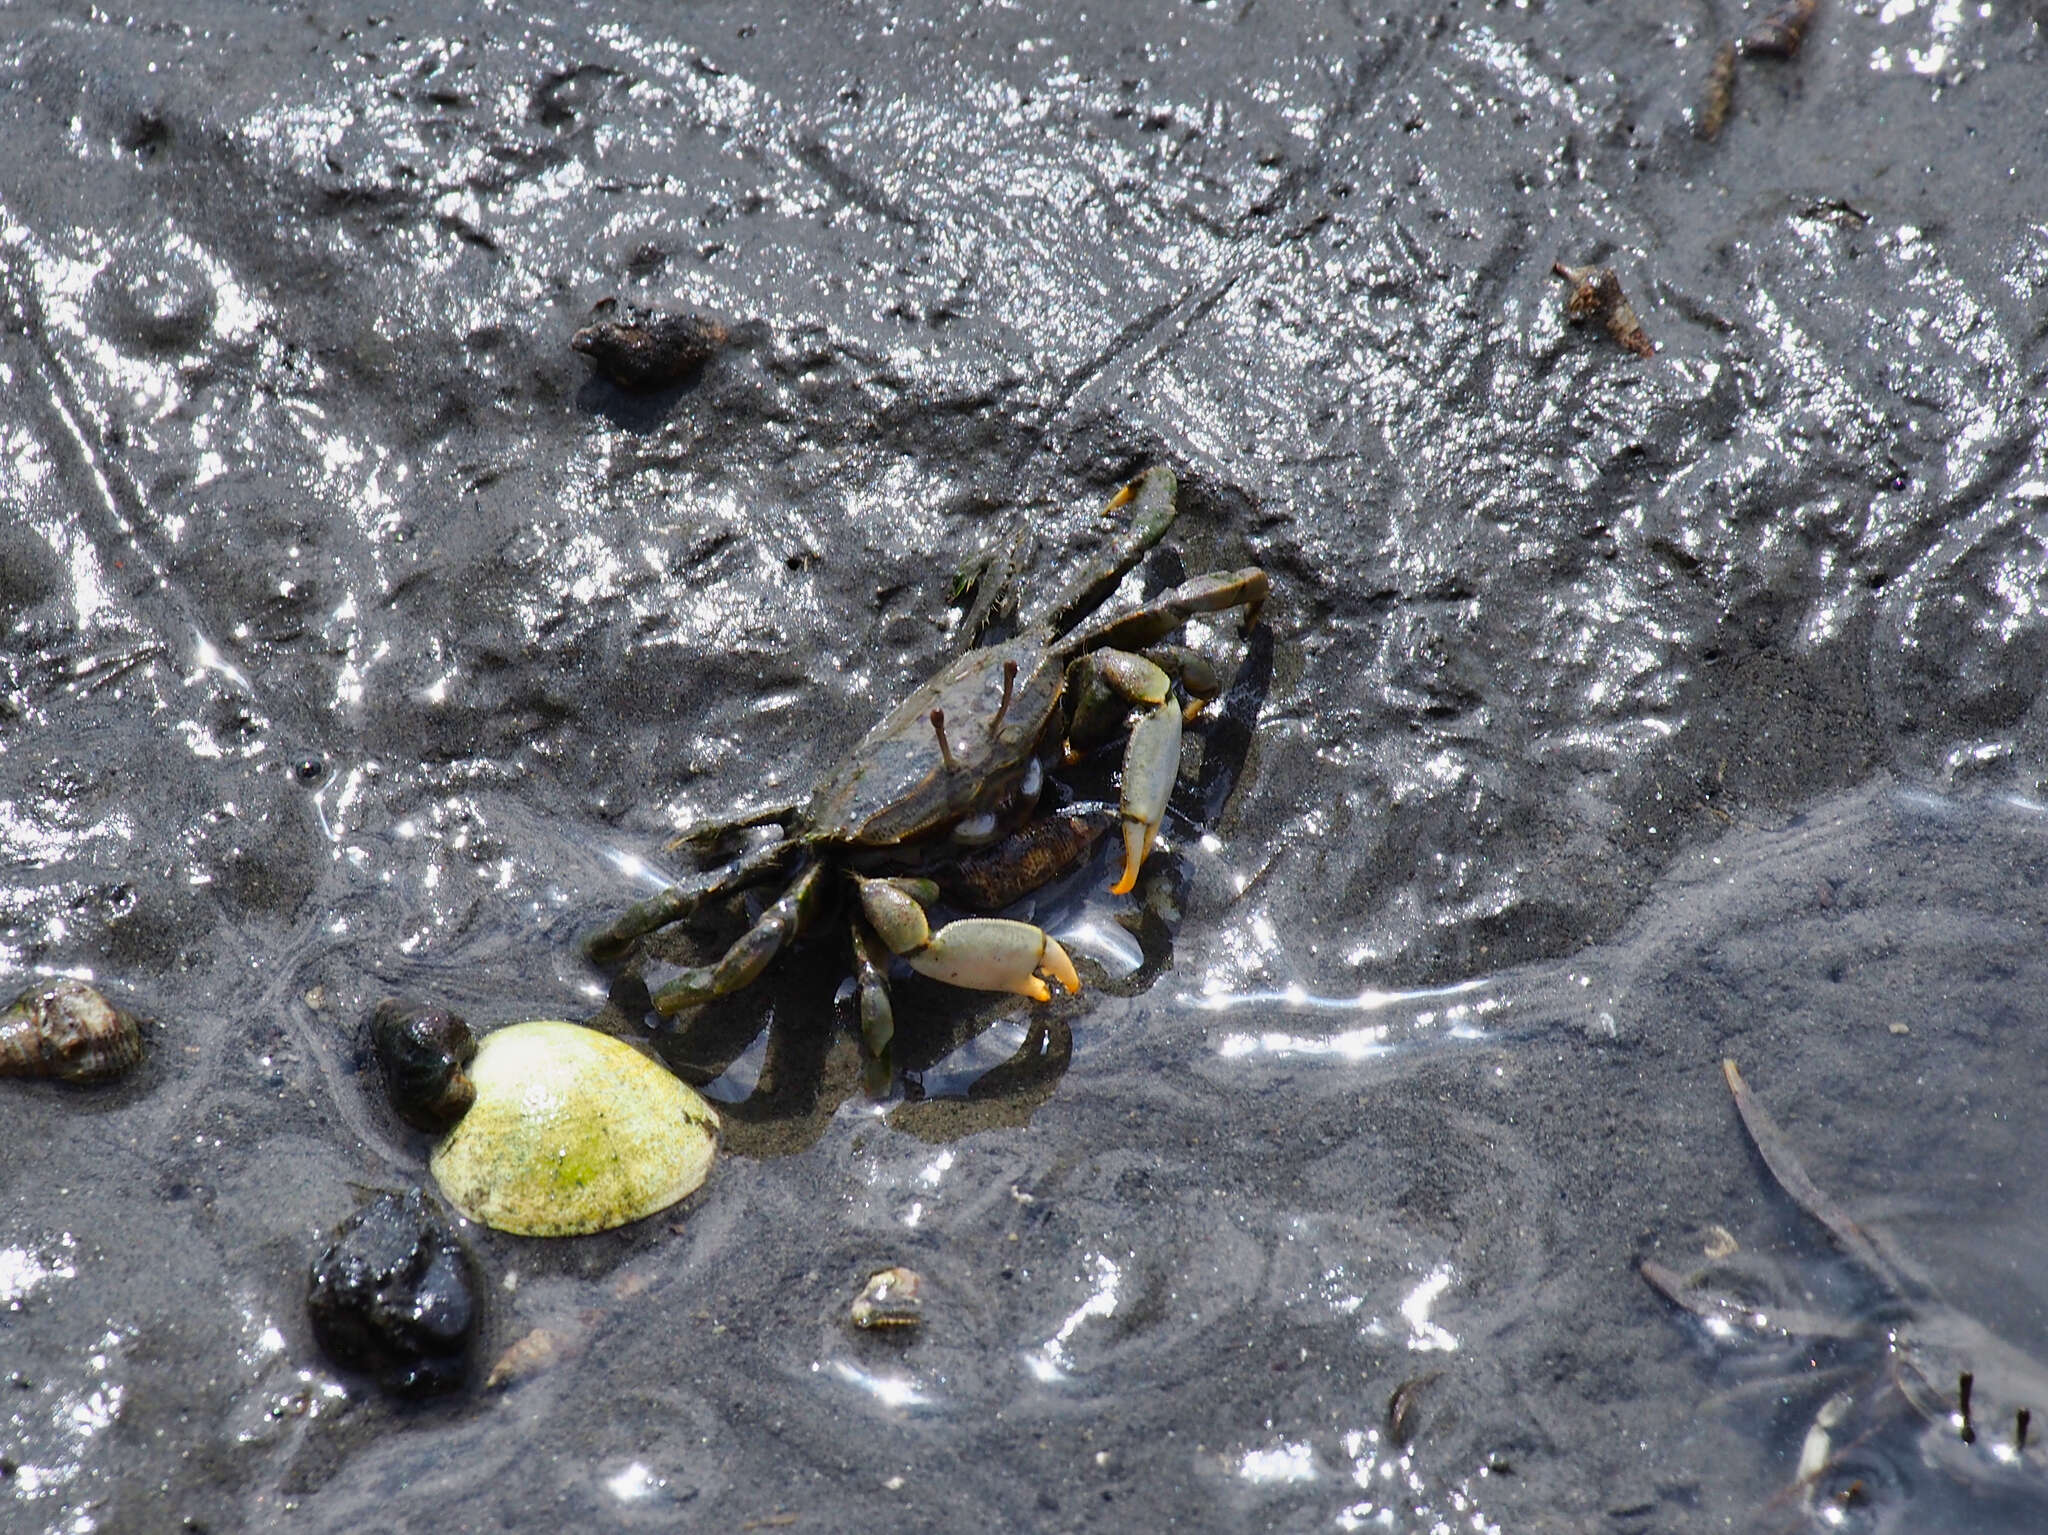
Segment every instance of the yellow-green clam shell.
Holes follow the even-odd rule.
[[[467,1217],[499,1230],[531,1236],[579,1235],[614,1228],[662,1210],[701,1186],[713,1159],[719,1121],[705,1100],[659,1065],[617,1039],[565,1021],[538,1021],[509,1026],[485,1036],[468,1071],[476,1092],[472,1106],[435,1150],[429,1165],[446,1198]]]

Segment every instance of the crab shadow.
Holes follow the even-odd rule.
[[[702,387],[709,365],[699,365],[677,380],[657,387],[626,388],[594,372],[578,387],[574,400],[579,410],[598,417],[620,430],[642,436],[658,432],[680,413],[686,401]]]
[[[726,1151],[760,1158],[798,1154],[816,1143],[842,1104],[867,1102],[852,1010],[832,995],[832,979],[822,966],[812,965],[760,982],[746,994],[709,1005],[656,1031],[649,1042],[664,1064],[714,1098],[725,1124]],[[1052,1094],[1072,1062],[1074,1016],[1086,1011],[1086,1002],[1068,998],[1037,1008],[1008,996],[962,1000],[958,991],[914,976],[891,981],[897,1002],[897,1032],[892,1046],[899,1063],[900,1085],[883,1115],[892,1126],[929,1140],[950,1140],[984,1129],[1025,1123]],[[1024,1039],[1008,1055],[940,1093],[927,1092],[923,1079],[931,1069],[989,1036],[1019,1029]]]

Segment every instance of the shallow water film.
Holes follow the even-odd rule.
[[[2048,708],[2048,117],[2041,1],[1822,0],[1818,7],[1268,1],[680,7],[601,2],[545,18],[496,4],[371,12],[227,5],[0,9],[0,991],[75,975],[143,1018],[144,1061],[110,1084],[0,1078],[0,1526],[10,1531],[757,1529],[2018,1532],[2048,1528]],[[1182,515],[1119,599],[1256,563],[1274,592],[1248,635],[1221,613],[1190,626],[1228,687],[1189,733],[1160,848],[1122,898],[1112,849],[1021,905],[1082,962],[1082,993],[1044,1005],[897,980],[897,1078],[864,1092],[843,917],[821,926],[747,990],[659,1028],[647,992],[714,951],[674,930],[600,970],[580,935],[698,867],[674,832],[801,799],[890,707],[969,643],[1004,564],[1029,610],[1103,548],[1111,493],[1157,463],[1179,473]],[[309,1267],[356,1210],[428,1181],[428,1140],[394,1115],[366,1040],[385,996],[496,1024],[569,1017],[647,1045],[719,1105],[725,1148],[704,1189],[664,1214],[592,1238],[525,1240],[453,1220],[479,1281],[476,1357],[455,1393],[400,1402],[321,1353],[305,1308]],[[648,311],[709,316],[672,374],[572,349],[578,331]],[[872,1274],[914,1272],[915,1324],[849,1325]],[[1079,802],[1114,794],[1114,755],[1055,776]],[[1739,1114],[1727,1058],[1780,1136]]]

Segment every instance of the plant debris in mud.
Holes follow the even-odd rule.
[[[2035,1410],[2048,1403],[2048,1367],[1940,1298],[1881,1230],[1860,1224],[1814,1183],[1783,1131],[1753,1094],[1732,1059],[1722,1061],[1723,1075],[1746,1133],[1774,1180],[1801,1210],[1825,1228],[1845,1255],[1882,1291],[1886,1305],[1869,1317],[1839,1316],[1765,1303],[1716,1289],[1701,1276],[1687,1276],[1654,1259],[1641,1260],[1638,1271],[1653,1288],[1724,1336],[1739,1331],[1760,1335],[1872,1340],[1883,1348],[1882,1363],[1869,1380],[1832,1393],[1808,1424],[1790,1495],[1817,1521],[1834,1526],[1843,1508],[1874,1500],[1880,1487],[1908,1496],[1887,1456],[1885,1439],[1902,1436],[1914,1444],[1920,1463],[1943,1471],[1955,1484],[1982,1492],[2017,1487],[2048,1489],[2048,1448],[2030,1433]]]

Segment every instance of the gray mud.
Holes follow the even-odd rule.
[[[1958,1315],[2048,1358],[2042,1158],[2048,643],[2048,134],[2040,5],[1823,4],[1794,60],[1742,59],[1727,126],[1701,138],[1702,92],[1734,7],[1450,6],[1263,4],[829,8],[788,23],[743,6],[596,6],[554,19],[436,5],[392,17],[235,7],[0,12],[0,980],[87,974],[152,1020],[146,1066],[111,1090],[0,1082],[0,1526],[27,1531],[669,1528],[1601,1530],[2043,1528],[2048,1470],[1935,1453],[1927,1424],[1894,1420],[1854,1447],[1857,1491],[1821,1509],[1792,1484],[1802,1441],[1831,1392],[1879,1403],[1898,1366],[1881,1343],[1717,1340],[1637,1276],[1645,1256],[1690,1271],[1726,1237],[1805,1309],[1872,1320],[1871,1287],[1772,1184],[1731,1109],[1718,1062],[1733,1055],[1824,1189],[1912,1252],[1941,1290],[1901,1328],[1906,1354]],[[904,986],[914,1093],[868,1105],[834,994],[846,955],[825,937],[665,1053],[728,1103],[730,1157],[678,1212],[599,1238],[546,1244],[466,1231],[489,1290],[485,1357],[545,1328],[559,1362],[504,1388],[401,1409],[321,1358],[303,1308],[307,1264],[367,1192],[421,1181],[426,1146],[382,1104],[360,1041],[374,999],[397,992],[490,1022],[558,1014],[642,1036],[638,991],[582,964],[575,936],[684,867],[659,848],[679,825],[796,796],[961,641],[952,575],[1022,537],[1048,584],[1096,545],[1108,493],[1160,460],[1182,475],[1184,516],[1132,589],[1256,561],[1276,585],[1260,632],[1202,626],[1240,680],[1191,757],[1135,956],[1104,897],[1047,896],[1041,915],[1104,966],[1036,1037],[1027,1011]],[[595,378],[567,340],[605,298],[720,315],[737,339],[693,380],[638,394]],[[1613,264],[1657,352],[1646,360],[1565,319],[1553,262]],[[908,1341],[852,1335],[842,1318],[868,1271],[898,1261],[927,1275],[931,1319]]]

